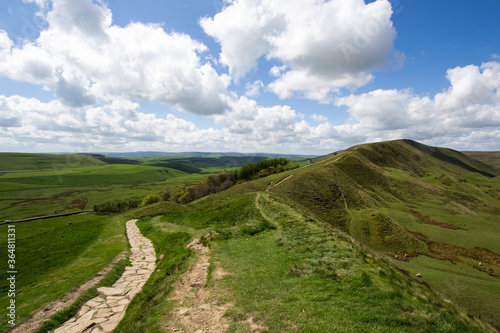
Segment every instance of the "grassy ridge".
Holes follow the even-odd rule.
[[[460,153],[447,149],[430,147],[407,140],[356,146],[343,152],[320,159],[309,167],[296,170],[293,177],[285,183],[271,190],[285,196],[298,203],[323,220],[348,232],[362,242],[392,257],[398,256],[398,260],[414,274],[426,272],[423,279],[438,290],[444,291],[446,295],[471,310],[474,315],[489,318],[495,325],[500,326],[500,311],[497,306],[498,291],[486,298],[481,291],[484,285],[481,279],[466,279],[470,292],[455,295],[443,285],[448,273],[458,277],[477,273],[485,279],[500,277],[500,249],[498,226],[500,211],[500,184],[497,170]],[[422,256],[441,259],[428,266]],[[451,266],[446,265],[446,261],[456,264]],[[487,259],[498,255],[498,259]]]
[[[462,318],[458,311],[421,285],[391,268],[387,263],[351,243],[349,239],[323,225],[312,216],[286,204],[278,197],[261,195],[257,201],[263,213],[279,226],[277,231],[260,234],[248,240],[234,239],[218,243],[215,248],[216,256],[231,273],[222,284],[232,291],[237,305],[229,314],[235,322],[229,332],[239,332],[249,328],[246,320],[250,314],[257,321],[262,320],[269,328],[269,332],[297,331],[314,332],[347,332],[358,331],[385,332],[389,331],[410,332],[432,331],[437,332],[467,332],[475,329],[475,325]]]

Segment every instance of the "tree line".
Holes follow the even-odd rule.
[[[294,169],[299,167],[299,163],[291,163],[287,158],[276,158],[274,159],[264,160],[253,163],[248,163],[240,168],[233,170],[221,172],[217,174],[209,176],[198,183],[174,187],[159,194],[150,194],[142,199],[129,200],[125,202],[107,202],[100,204],[94,206],[94,211],[104,213],[116,213],[140,206],[144,206],[161,201],[169,201],[181,204],[185,204],[201,198],[227,189],[239,183]]]
[[[291,163],[288,159],[284,158],[276,158],[274,159],[263,160],[255,163],[249,163],[239,169],[235,172],[235,176],[238,180],[242,180],[247,181],[267,176],[273,174],[278,173],[297,168],[299,167],[298,163]]]

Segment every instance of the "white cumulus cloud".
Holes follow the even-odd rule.
[[[447,77],[450,82],[450,86],[447,90],[432,96],[417,96],[410,90],[377,90],[362,94],[336,98],[336,106],[347,106],[351,118],[344,124],[339,126],[339,129],[350,129],[365,137],[366,141],[408,138],[465,149],[473,147],[480,150],[489,149],[498,149],[500,121],[500,62],[489,62],[479,66],[471,65],[463,67],[458,67],[448,70]],[[481,146],[480,142],[473,142],[474,138],[489,138],[497,136],[495,140],[489,142],[489,146]]]
[[[257,60],[262,56],[279,61],[286,67],[276,66],[271,69],[271,74],[279,78],[268,86],[274,92],[281,98],[287,98],[297,93],[307,98],[327,102],[331,93],[345,87],[358,87],[366,84],[373,78],[368,72],[386,65],[393,50],[396,33],[391,20],[392,11],[391,4],[386,0],[380,0],[367,4],[362,0],[290,0],[284,6],[281,2],[265,0],[234,0],[213,18],[203,18],[200,23],[206,33],[215,38],[221,44],[220,62],[228,66],[231,74],[238,78],[257,66]]]
[[[102,2],[94,3],[90,0],[53,0],[51,8],[45,15],[48,26],[36,41],[27,41],[22,46],[12,47],[12,43],[4,31],[0,31],[0,51],[3,55],[0,61],[0,74],[15,80],[43,85],[47,89],[52,90],[62,103],[75,107],[93,104],[98,100],[106,101],[118,98],[145,100],[173,105],[181,110],[204,115],[224,112],[226,106],[224,95],[232,95],[226,90],[231,80],[225,75],[219,75],[209,64],[200,61],[200,55],[207,50],[206,46],[185,34],[172,32],[167,34],[160,25],[137,23],[131,23],[125,27],[112,25],[112,13]]]
[[[222,142],[222,134],[219,130],[209,129],[200,129],[193,123],[169,114],[163,118],[159,118],[155,115],[139,112],[139,104],[126,100],[118,99],[109,104],[96,107],[89,106],[78,108],[69,107],[56,100],[46,103],[33,98],[27,98],[19,96],[6,97],[0,95],[0,143],[5,144],[10,143],[10,147],[23,151],[28,147],[30,151],[47,151],[48,146],[53,151],[66,151],[78,149],[85,151],[147,150],[151,149],[164,150],[184,150],[189,147],[204,148],[208,149],[218,142]]]
[[[247,83],[246,86],[246,90],[245,95],[249,97],[256,97],[260,96],[260,90],[265,86],[263,82],[261,80],[257,80],[253,82],[255,83]]]

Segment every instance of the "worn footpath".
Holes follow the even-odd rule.
[[[85,333],[111,332],[118,324],[124,316],[127,306],[135,295],[140,292],[142,288],[156,267],[155,263],[156,259],[154,248],[150,240],[142,236],[136,224],[137,220],[131,220],[126,223],[127,234],[131,248],[131,256],[130,254],[131,267],[126,267],[125,271],[120,279],[114,283],[112,287],[106,287],[98,288],[100,295],[88,301],[81,309],[76,316],[65,323],[59,328],[54,331],[54,333]]]

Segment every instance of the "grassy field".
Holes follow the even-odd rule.
[[[128,248],[124,234],[124,221],[117,219],[110,219],[106,217],[80,215],[64,218],[60,218],[16,225],[16,291],[16,314],[18,318],[15,322],[20,323],[27,319],[29,314],[41,306],[61,297],[93,276],[110,263],[115,256]],[[1,306],[0,315],[5,318],[9,299],[7,293],[9,289],[8,281],[5,279],[0,282],[1,293],[0,302]],[[2,224],[1,229],[3,247],[7,239],[5,235],[7,226]],[[1,266],[2,276],[6,276],[6,259]],[[0,329],[4,329],[8,326],[6,321],[1,321]],[[68,225],[68,218],[72,221],[72,225]]]
[[[184,172],[177,169],[160,166],[129,164],[117,164],[120,160],[112,159],[112,164],[106,164],[102,160],[110,162],[108,158],[100,160],[94,157],[86,155],[54,155],[32,154],[8,154],[2,153],[0,157],[0,220],[15,220],[23,218],[89,209],[97,204],[109,201],[124,201],[132,199],[141,199],[148,194],[162,192],[169,188],[203,179],[211,171],[201,169],[199,173]]]

